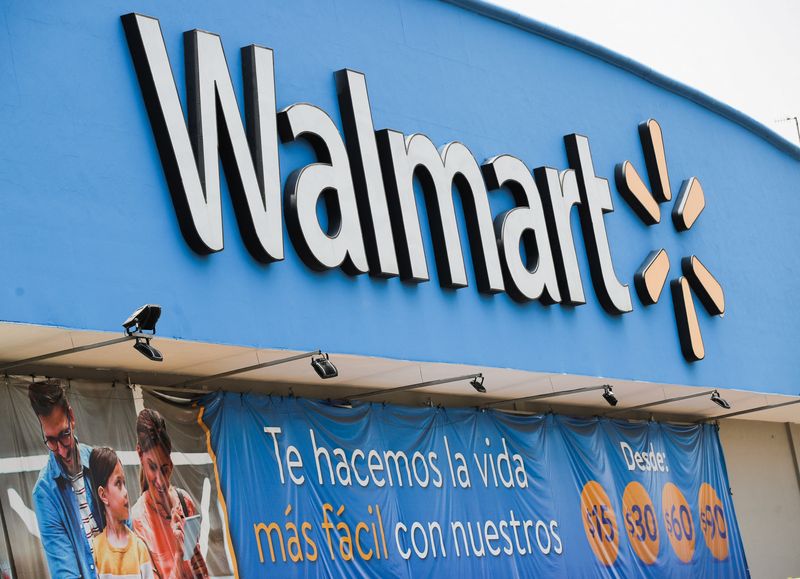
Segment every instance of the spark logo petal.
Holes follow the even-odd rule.
[[[650,186],[646,185],[630,161],[625,161],[616,166],[615,177],[617,187],[623,197],[640,219],[649,227],[662,221],[660,203],[670,202],[672,198],[662,132],[659,124],[654,118],[638,125]],[[691,362],[702,360],[705,356],[705,350],[692,294],[696,295],[709,314],[723,316],[725,309],[725,301],[722,286],[696,256],[692,255],[681,258],[682,275],[672,280],[670,284],[681,347],[684,357]],[[644,305],[652,305],[658,302],[667,280],[670,268],[670,259],[664,248],[651,251],[635,274],[634,283],[638,296]],[[705,207],[705,195],[700,181],[694,176],[684,181],[673,207],[671,215],[674,226],[678,232],[688,231],[695,223]]]

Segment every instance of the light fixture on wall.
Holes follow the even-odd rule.
[[[711,394],[710,398],[712,402],[725,409],[731,409],[731,405],[728,401],[721,397],[718,391],[714,390]]]
[[[311,365],[314,369],[321,379],[330,379],[338,376],[338,370],[330,361],[328,353],[324,353],[313,357],[312,356]]]
[[[161,306],[152,304],[146,304],[135,311],[122,324],[128,336],[135,336],[134,349],[150,360],[158,362],[163,361],[163,356],[161,352],[150,344],[151,336],[155,334],[156,324],[161,314]]]
[[[378,396],[384,396],[401,392],[433,386],[451,383],[460,381],[469,380],[473,388],[482,393],[486,391],[483,385],[483,376],[481,373],[473,374],[449,378],[438,379],[434,380],[390,388],[373,390],[365,392],[356,393],[350,396],[343,397],[349,401],[363,399]]]
[[[161,306],[152,304],[147,304],[134,311],[122,324],[128,335],[138,332],[147,331],[155,333],[156,324],[160,317],[161,313]]]
[[[471,386],[479,393],[486,393],[486,389],[484,385],[484,376],[480,374],[474,378],[470,382]]]
[[[515,404],[525,402],[533,402],[541,400],[599,390],[608,387],[605,385],[596,385],[586,387],[541,393],[510,399],[498,400],[484,404],[480,408],[489,408]]]
[[[150,344],[150,338],[137,338],[134,344],[133,348],[150,360],[158,362],[163,362],[163,355],[160,351]]]
[[[618,404],[618,400],[613,392],[613,387],[609,385],[605,385],[603,389],[604,389],[602,396],[605,400],[610,406],[615,406]]]
[[[314,351],[302,353],[287,357],[229,370],[224,372],[208,376],[195,377],[169,386],[172,388],[185,388],[197,385],[207,385],[215,381],[237,375],[292,362],[311,357],[312,361],[311,365],[322,378],[331,378],[338,375],[338,371],[334,365],[330,362],[328,354],[324,354],[321,350],[314,350]],[[323,376],[318,366],[325,369],[328,374]],[[323,360],[315,364],[314,360]]]
[[[705,397],[716,391],[712,390],[705,390],[700,392],[696,392],[691,394],[657,400],[633,406],[620,408],[607,412],[606,415],[610,416],[622,413],[628,413],[648,408],[665,405],[696,398]]]

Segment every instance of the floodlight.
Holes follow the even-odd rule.
[[[483,386],[484,381],[484,377],[482,375],[478,375],[470,381],[471,386],[479,393],[486,393],[486,389],[484,385]]]
[[[150,360],[159,362],[163,361],[163,356],[160,351],[151,345],[149,337],[139,335],[143,332],[147,332],[155,334],[156,324],[161,314],[161,306],[152,304],[145,304],[132,313],[122,324],[128,336],[135,337],[134,349]]]
[[[613,393],[613,389],[611,385],[606,385],[603,392],[602,396],[610,406],[615,406],[618,404],[618,400]]]
[[[150,339],[137,337],[133,347],[139,352],[150,360],[158,362],[163,362],[163,356],[161,352],[150,344]]]
[[[138,309],[130,315],[128,319],[123,322],[123,326],[128,334],[146,331],[155,333],[156,324],[161,314],[161,308],[159,305],[147,304]]]
[[[311,365],[320,377],[320,378],[325,379],[333,378],[338,376],[338,369],[330,362],[328,353],[323,354],[312,358]]]
[[[714,390],[711,394],[710,398],[712,402],[725,409],[731,409],[731,404],[720,396],[718,391]]]

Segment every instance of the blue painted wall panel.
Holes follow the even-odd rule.
[[[152,301],[165,307],[159,333],[187,339],[265,347],[324,348],[338,352],[726,387],[795,394],[799,386],[794,353],[800,318],[790,299],[798,293],[797,229],[799,161],[736,123],[628,72],[565,45],[448,4],[431,1],[377,2],[337,0],[328,2],[247,2],[174,4],[154,2],[82,3],[6,2],[0,11],[0,320],[114,331],[135,306]],[[606,315],[593,292],[577,216],[572,220],[588,304],[577,308],[514,303],[507,295],[478,295],[463,223],[461,229],[470,287],[456,291],[439,288],[427,226],[422,224],[432,281],[417,286],[334,271],[319,274],[304,267],[286,235],[286,261],[265,266],[254,261],[242,245],[225,185],[222,192],[226,250],[204,258],[193,253],[181,237],[119,17],[132,10],[159,18],[181,97],[185,99],[182,32],[198,27],[221,34],[239,101],[243,103],[239,48],[254,42],[275,49],[278,108],[303,101],[323,107],[340,126],[333,72],[346,66],[366,73],[375,127],[426,133],[438,146],[455,139],[467,145],[479,161],[502,152],[518,156],[530,166],[568,167],[562,137],[575,131],[589,136],[597,173],[610,179],[615,211],[605,217],[617,275],[633,289],[633,274],[650,249],[667,248],[675,277],[681,256],[695,253],[724,285],[727,302],[725,319],[708,317],[697,302],[707,359],[690,366],[681,355],[669,290],[657,305],[645,308],[633,294],[634,311],[620,318]],[[663,127],[673,193],[685,177],[698,176],[706,192],[707,207],[691,232],[676,234],[664,204],[662,224],[647,229],[624,202],[613,184],[614,165],[627,159],[646,174],[636,125],[653,116]],[[281,177],[314,160],[308,146],[281,145]],[[491,192],[493,214],[511,206],[508,193]]]

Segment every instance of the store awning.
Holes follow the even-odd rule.
[[[689,386],[628,380],[611,377],[570,375],[458,364],[370,357],[336,352],[328,352],[339,371],[338,377],[322,381],[310,366],[309,357],[219,378],[213,376],[303,354],[295,350],[257,348],[156,337],[152,341],[163,354],[164,362],[152,362],[133,349],[132,342],[124,342],[86,351],[73,352],[44,360],[16,365],[19,361],[119,338],[122,334],[13,323],[0,323],[0,367],[7,375],[27,375],[79,379],[107,380],[111,384],[131,384],[161,388],[174,393],[193,393],[223,389],[232,391],[272,393],[341,401],[365,392],[384,389],[387,393],[371,396],[370,401],[406,404],[437,404],[457,406],[481,406],[489,404],[498,409],[522,412],[554,411],[582,415],[598,414],[624,418],[650,418],[685,421],[708,420],[738,412],[762,409],[738,415],[734,418],[776,422],[800,422],[800,397],[795,397],[728,389],[723,385]],[[397,392],[388,392],[394,388],[478,374],[484,375],[486,394],[474,390],[467,379]],[[604,401],[602,385],[611,385],[619,404],[613,408]],[[710,391],[715,389],[732,406],[728,411],[710,401]],[[513,400],[538,396],[535,400]]]

